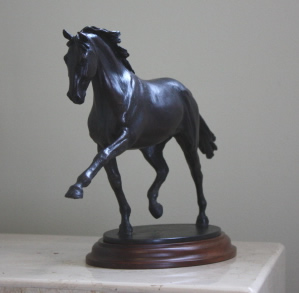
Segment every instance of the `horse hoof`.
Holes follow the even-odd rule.
[[[154,204],[153,204],[149,206],[149,210],[153,217],[157,219],[161,217],[163,213],[163,206],[161,204],[157,203],[156,203]]]
[[[119,231],[118,234],[123,237],[128,237],[132,236],[133,230],[132,226],[130,224],[128,225],[122,225],[122,223],[119,227]]]
[[[203,227],[207,227],[209,224],[209,220],[207,216],[203,216],[202,218],[202,216],[198,216],[196,223],[197,226]]]
[[[65,195],[66,198],[78,199],[83,198],[83,189],[77,186],[74,185],[70,187],[68,191]]]

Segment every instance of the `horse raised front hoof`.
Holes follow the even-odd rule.
[[[153,204],[152,203],[149,207],[149,210],[153,217],[157,219],[161,217],[163,213],[163,206],[161,204],[157,203]]]
[[[69,189],[67,193],[65,195],[66,198],[78,199],[83,198],[83,189],[77,186],[73,185],[69,188]]]

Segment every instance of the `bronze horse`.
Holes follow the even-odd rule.
[[[196,187],[199,210],[196,225],[207,226],[209,222],[205,212],[207,204],[203,193],[202,182],[203,178],[197,148],[210,159],[217,148],[215,144],[215,137],[199,113],[197,104],[190,91],[178,81],[167,78],[148,80],[143,80],[137,77],[127,59],[129,55],[125,49],[119,46],[120,40],[120,32],[101,29],[94,27],[86,27],[73,37],[63,29],[63,35],[67,39],[68,53],[63,57],[68,68],[69,88],[67,95],[75,104],[83,104],[87,89],[91,81],[93,87],[94,97],[93,105],[88,120],[88,125],[91,138],[97,144],[98,152],[90,166],[79,176],[75,184],[71,186],[65,197],[77,199],[83,197],[83,188],[88,186],[99,170],[104,166],[111,186],[117,198],[120,207],[121,219],[119,230],[120,235],[132,235],[132,227],[129,221],[131,210],[122,189],[121,178],[117,166],[116,157],[129,149],[139,149],[145,158],[157,173],[156,177],[147,194],[149,201],[149,209],[154,218],[162,217],[163,209],[161,204],[157,202],[158,192],[168,173],[168,167],[163,156],[163,150],[167,142],[173,137],[177,140],[184,154],[192,175]]]

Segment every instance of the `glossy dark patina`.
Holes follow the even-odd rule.
[[[168,173],[168,167],[163,157],[163,150],[166,143],[174,136],[183,151],[195,183],[199,208],[199,213],[196,224],[200,226],[208,226],[208,219],[205,213],[206,203],[202,187],[202,175],[198,152],[198,148],[210,159],[217,148],[215,144],[215,137],[199,113],[197,104],[191,93],[186,87],[176,80],[165,78],[150,80],[143,80],[137,77],[127,59],[129,55],[126,50],[118,45],[120,33],[94,27],[86,27],[74,37],[63,30],[63,35],[67,39],[68,51],[64,58],[68,68],[69,80],[69,90],[67,95],[75,104],[83,104],[87,88],[92,83],[94,94],[94,100],[88,121],[88,125],[91,137],[98,147],[98,152],[90,166],[79,176],[75,184],[71,186],[66,194],[66,198],[83,198],[83,188],[88,186],[99,170],[104,167],[107,173],[109,181],[119,203],[121,218],[119,233],[123,235],[132,235],[132,228],[129,221],[131,211],[122,189],[121,178],[117,166],[116,157],[129,149],[139,149],[149,163],[156,171],[157,175],[148,192],[149,210],[155,218],[161,217],[163,212],[162,205],[157,202],[158,192]]]

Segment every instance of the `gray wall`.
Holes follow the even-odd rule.
[[[120,219],[115,198],[108,184],[104,170],[100,172],[85,193],[85,199],[76,201],[65,199],[63,195],[79,174],[88,166],[96,152],[96,145],[89,139],[86,122],[92,100],[92,92],[90,88],[85,104],[81,106],[74,105],[66,97],[68,82],[66,69],[62,58],[67,49],[61,33],[63,27],[73,34],[88,24],[122,31],[122,44],[131,54],[129,59],[138,76],[144,79],[165,76],[175,77],[190,88],[197,100],[202,114],[217,137],[219,150],[213,160],[202,159],[205,193],[208,200],[208,214],[212,224],[219,225],[233,240],[282,242],[287,248],[287,279],[288,293],[296,293],[299,287],[298,266],[299,154],[298,118],[299,70],[299,1],[136,1],[25,1],[1,0],[0,5],[0,33],[1,39],[0,62],[0,229],[0,233],[22,233],[100,235],[106,230],[117,228]],[[173,140],[166,148],[165,155],[171,170],[168,179],[161,190],[160,200],[164,205],[165,213],[161,220],[155,220],[148,214],[146,194],[155,174],[139,152],[130,151],[118,158],[125,191],[133,210],[131,219],[133,225],[164,223],[194,223],[197,213],[195,191],[182,152]]]

